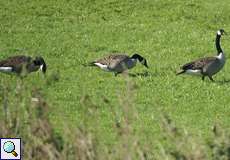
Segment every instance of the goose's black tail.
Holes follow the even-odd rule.
[[[88,63],[81,64],[85,67],[92,67],[97,65],[93,64],[96,62],[90,62]]]

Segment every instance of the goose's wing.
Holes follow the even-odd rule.
[[[92,63],[99,63],[104,65],[117,64],[129,58],[129,56],[120,54],[115,55],[114,54],[107,56],[103,58],[97,60]]]
[[[218,59],[215,57],[204,57],[206,58],[201,58],[191,62],[184,64],[181,68],[181,69],[186,70],[201,70],[206,66],[216,61]]]
[[[24,55],[20,55],[16,56],[10,57],[4,60],[0,61],[0,72],[10,73],[15,72],[19,72],[22,68],[24,63],[26,65],[27,63],[31,61],[31,57],[23,56]]]
[[[27,56],[21,55],[17,56],[10,57],[4,60],[0,61],[0,67],[14,67],[14,66],[29,62],[31,59],[32,58]]]

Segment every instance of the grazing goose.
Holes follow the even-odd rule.
[[[4,60],[0,61],[0,72],[9,73],[16,73],[17,75],[21,75],[24,73],[28,73],[36,71],[40,69],[44,74],[46,71],[46,64],[43,58],[41,57],[35,57],[35,59],[31,59],[33,58],[29,56],[19,55],[17,56],[10,57]]]
[[[100,59],[94,61],[89,64],[91,66],[96,66],[102,69],[103,70],[111,72],[114,72],[115,74],[116,75],[134,67],[138,61],[146,67],[148,68],[147,62],[145,58],[144,58],[138,54],[135,54],[130,57],[126,55],[122,54],[112,54]]]
[[[211,81],[214,81],[212,77],[214,75],[220,71],[223,67],[225,63],[225,56],[222,49],[220,45],[220,40],[221,36],[226,32],[222,29],[221,29],[217,31],[216,38],[216,42],[215,40],[217,52],[217,56],[201,58],[186,64],[181,67],[182,71],[178,72],[177,75],[179,75],[185,73],[194,75],[198,75],[202,76],[202,80],[204,80],[205,76],[208,76]]]

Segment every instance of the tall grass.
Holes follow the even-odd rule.
[[[153,148],[148,142],[142,143],[132,124],[136,121],[139,116],[134,103],[137,85],[129,77],[125,76],[126,87],[124,91],[118,92],[119,106],[121,106],[120,111],[114,110],[111,106],[112,118],[114,121],[114,130],[117,142],[112,145],[104,145],[97,136],[100,132],[97,126],[98,120],[98,105],[87,95],[82,96],[81,103],[85,108],[84,115],[85,117],[79,125],[74,128],[67,127],[61,132],[55,131],[55,126],[51,123],[48,115],[50,111],[50,105],[43,95],[41,88],[31,85],[24,80],[14,79],[15,86],[6,81],[1,81],[1,107],[0,137],[21,137],[23,144],[23,157],[25,160],[29,159],[38,160],[42,159],[57,160],[76,160],[92,160],[97,159],[104,160],[122,159],[126,160],[139,159],[143,160],[152,159],[163,160],[161,159],[176,160],[201,160],[205,159],[220,160],[226,160],[230,159],[230,136],[229,132],[218,125],[213,126],[213,137],[208,140],[203,139],[200,135],[193,135],[184,129],[177,126],[166,114],[162,114],[160,123],[162,136],[164,140],[162,141],[156,139],[156,146]],[[105,102],[110,103],[105,98],[104,99]],[[91,129],[94,125],[94,130]],[[48,86],[50,83],[46,83]]]

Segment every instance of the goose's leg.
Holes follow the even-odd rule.
[[[128,73],[129,75],[128,70],[124,70],[126,71],[120,72],[124,75],[128,75]]]
[[[205,77],[206,76],[202,75],[202,79],[204,82]]]
[[[214,78],[213,80],[212,76],[208,76],[211,81],[214,82]]]
[[[114,72],[115,77],[116,76],[122,72]]]
[[[201,67],[201,72],[203,82],[205,78],[205,75],[203,69]]]

